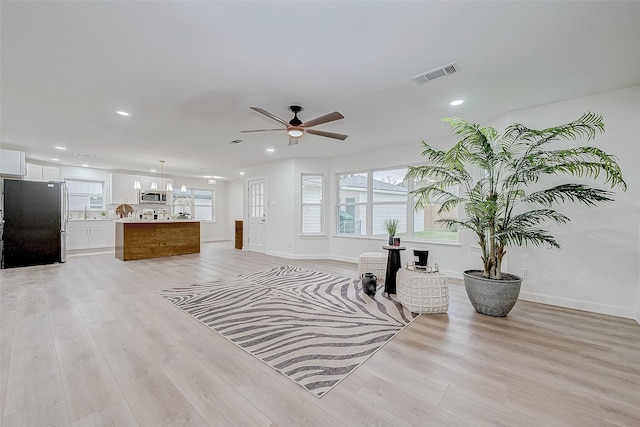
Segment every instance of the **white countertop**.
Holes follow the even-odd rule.
[[[114,222],[123,223],[183,223],[196,222],[198,223],[202,221],[198,220],[177,219],[155,220],[148,220],[132,219],[125,218],[121,219],[118,219]]]

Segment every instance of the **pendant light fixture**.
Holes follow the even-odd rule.
[[[185,193],[187,192],[187,189],[185,184],[182,184],[181,187],[180,192]]]
[[[161,187],[163,186],[164,182],[164,178],[163,169],[165,161],[164,160],[160,160],[160,168],[161,172],[160,173],[161,183]],[[172,184],[168,182],[167,181],[166,188],[165,186],[166,191],[173,191]]]

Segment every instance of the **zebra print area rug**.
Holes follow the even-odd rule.
[[[382,296],[382,286],[373,298],[363,293],[359,280],[288,266],[284,266],[222,280],[159,291],[158,294],[210,328],[291,379],[318,397],[325,394],[398,333],[417,316],[402,307],[398,301]]]

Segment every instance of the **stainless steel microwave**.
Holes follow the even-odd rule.
[[[167,193],[163,191],[140,191],[139,201],[141,204],[146,203],[152,203],[167,204]]]

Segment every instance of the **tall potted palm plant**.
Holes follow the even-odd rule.
[[[438,203],[440,214],[461,207],[465,215],[458,219],[440,219],[436,221],[451,229],[466,228],[477,234],[484,269],[464,271],[465,289],[476,311],[493,316],[506,316],[518,299],[522,278],[502,272],[502,262],[509,246],[533,245],[560,248],[560,244],[548,231],[541,228],[543,222],[550,221],[563,224],[571,220],[555,209],[556,205],[567,202],[581,203],[589,207],[612,200],[613,192],[592,187],[583,183],[564,183],[541,189],[546,175],[566,175],[574,177],[597,179],[602,177],[605,184],[627,190],[616,158],[598,148],[589,146],[561,148],[561,143],[578,139],[593,140],[598,132],[604,132],[604,122],[599,114],[588,112],[573,122],[541,130],[531,129],[522,124],[512,124],[500,135],[491,127],[482,128],[459,118],[444,118],[453,132],[463,138],[447,151],[440,151],[423,141],[424,149],[422,154],[427,160],[427,164],[408,168],[407,179],[426,184],[413,191],[416,209]]]

